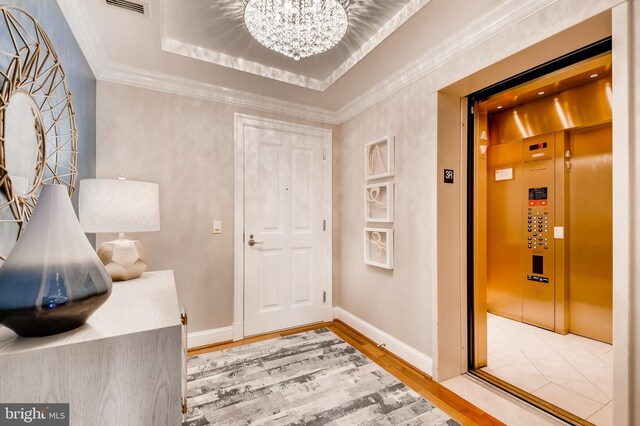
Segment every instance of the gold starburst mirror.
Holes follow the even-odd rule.
[[[0,79],[1,83],[0,104],[0,267],[25,228],[35,208],[42,185],[50,183],[66,185],[70,197],[75,187],[77,172],[77,131],[69,86],[56,52],[49,38],[37,20],[18,6],[0,6]]]

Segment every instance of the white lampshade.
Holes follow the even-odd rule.
[[[79,217],[81,225],[87,233],[102,233],[147,232],[160,230],[159,205],[159,188],[157,184],[127,180],[85,179],[80,182],[79,211]]]

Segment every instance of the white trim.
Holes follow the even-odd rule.
[[[74,4],[69,0],[57,0],[57,3],[60,8],[94,75],[98,80],[102,71],[108,62],[107,55],[94,26],[89,24],[89,20],[85,18],[90,15],[87,11],[87,5],[89,2],[81,2],[78,4]]]
[[[337,125],[343,123],[456,58],[553,4],[559,0],[541,0],[533,2],[522,0],[505,2],[487,12],[470,26],[466,26],[455,32],[419,57],[374,86],[368,91],[337,110],[325,109],[222,87],[216,85],[125,65],[109,61],[95,29],[84,17],[88,15],[84,3],[72,0],[57,0],[71,28],[97,79],[229,104],[282,115]],[[424,5],[422,0],[413,0],[399,13],[398,26]],[[565,28],[600,12],[602,7],[598,5],[584,12],[582,16],[569,17]],[[562,29],[550,28],[549,33],[556,33]],[[528,47],[532,41],[522,41]],[[381,31],[387,31],[386,25]]]
[[[234,106],[248,108],[258,111],[279,114],[290,117],[305,119],[331,124],[337,124],[337,118],[334,112],[329,110],[286,101],[274,98],[222,87],[190,79],[115,63],[109,63],[96,78],[100,80],[153,90],[168,93],[228,104]]]
[[[342,123],[352,118],[439,68],[458,57],[462,56],[477,46],[491,39],[502,32],[530,17],[559,0],[539,0],[532,2],[517,2],[508,1],[488,11],[470,26],[463,27],[424,52],[420,57],[400,68],[386,79],[376,84],[365,93],[355,98],[337,111],[338,121]]]
[[[472,27],[463,27],[438,43],[424,53],[417,59],[400,68],[386,79],[377,83],[362,95],[358,96],[336,111],[337,121],[341,124],[363,112],[455,59],[464,55],[479,45],[492,39],[552,5],[560,0],[540,0],[532,2],[508,1],[488,11],[474,23]],[[611,9],[614,2],[621,2],[625,0],[611,0],[583,10],[581,14],[569,16],[561,26],[547,28],[546,33],[538,33],[535,40],[523,40],[520,46],[516,47],[513,53],[520,51],[602,12]],[[508,57],[510,53],[506,52],[501,59]],[[469,76],[461,76],[457,80],[463,80]]]
[[[234,119],[234,123],[235,127],[234,132],[234,284],[233,337],[234,341],[241,340],[244,336],[244,235],[244,141],[243,134],[244,124],[242,115],[235,114]]]
[[[633,111],[633,75],[631,47],[634,46],[632,17],[633,7],[626,2],[612,8],[612,40],[613,80],[614,94],[612,103],[613,159],[615,166],[613,170],[613,331],[615,346],[613,368],[614,403],[613,408],[613,424],[632,424],[634,420],[631,408],[638,402],[633,397],[633,369],[637,367],[637,357],[635,363],[631,358],[631,344],[638,332],[633,321],[631,284],[636,284],[631,274],[633,238],[634,211],[632,203],[634,199],[633,179],[634,159],[631,147],[637,144],[632,131],[634,116],[629,113]]]
[[[244,161],[244,127],[249,126],[267,128],[322,137],[327,155],[324,161],[324,202],[323,209],[326,222],[326,230],[324,234],[324,264],[322,281],[323,289],[327,294],[323,316],[324,321],[329,321],[333,320],[332,311],[332,213],[333,209],[332,196],[332,155],[333,133],[330,129],[310,126],[244,114],[236,113],[234,117],[235,124],[234,139],[234,285],[233,340],[239,340],[244,338],[243,320],[244,316],[244,251],[245,247],[243,239],[244,227]]]
[[[232,340],[232,326],[201,331],[188,333],[187,344],[189,349],[205,346]]]
[[[233,330],[233,340],[236,341],[240,340],[244,338],[244,323],[242,322],[234,322],[232,326]]]
[[[429,375],[432,375],[432,359],[427,355],[422,353],[408,345],[341,308],[337,307],[334,310],[334,318],[343,322],[376,343],[380,345],[384,344],[384,348],[388,350],[410,364]]]
[[[614,96],[612,104],[613,114],[613,148],[615,169],[613,174],[614,202],[613,220],[614,244],[613,286],[614,294],[614,338],[616,345],[614,356],[614,424],[632,424],[630,407],[635,403],[630,390],[633,378],[629,372],[634,365],[634,360],[630,358],[630,342],[637,333],[630,316],[631,287],[633,283],[631,273],[632,260],[631,227],[633,223],[632,204],[634,191],[632,174],[634,158],[629,152],[634,142],[634,135],[630,126],[633,122],[633,94],[630,87],[632,80],[631,48],[633,44],[631,7],[630,2],[614,0],[596,5],[576,16],[571,17],[553,29],[553,34],[557,34],[592,17],[601,11],[611,10],[612,19]],[[433,282],[432,313],[434,380],[438,381],[438,364],[446,360],[460,361],[460,375],[467,370],[465,359],[467,323],[466,318],[467,306],[466,291],[465,250],[461,250],[459,260],[462,265],[460,287],[452,286],[453,282],[439,279],[437,268],[433,268],[429,276]],[[454,309],[451,302],[452,295],[460,296],[460,318],[456,321],[442,322],[438,316],[438,307]],[[452,324],[459,328],[462,346],[458,348],[454,343],[440,344],[439,330],[451,329]],[[437,264],[438,256],[451,256],[438,249],[438,238],[431,238],[431,260]],[[460,203],[461,247],[465,244],[464,232],[467,212],[464,203]],[[435,138],[437,142],[433,148],[432,165],[439,166],[436,154],[444,142],[436,133]],[[460,139],[462,146],[459,165],[464,171],[465,153],[466,127]],[[436,231],[437,219],[435,215],[430,218],[430,228]],[[473,78],[475,73],[458,79],[458,83]],[[463,102],[461,110],[462,117],[466,117],[466,109]],[[437,191],[434,191],[431,196],[437,206]],[[464,187],[468,178],[463,175],[460,184]],[[466,93],[457,90],[454,94],[463,97]],[[434,94],[446,88],[443,83]],[[433,188],[437,186],[435,181],[427,185]],[[445,114],[438,108],[438,117]],[[487,66],[494,66],[500,61],[495,61]]]
[[[326,225],[324,233],[324,264],[323,275],[324,291],[326,291],[324,322],[333,321],[333,221],[333,133],[330,129],[325,135],[324,177],[324,190],[325,202],[323,208]]]
[[[411,0],[408,4],[403,7],[398,13],[381,28],[366,42],[344,62],[324,81],[325,87],[323,91],[327,89],[352,68],[361,60],[372,51],[383,41],[431,0]]]
[[[390,35],[431,0],[412,0],[404,6],[376,32],[332,72],[328,74],[326,78],[314,78],[280,68],[268,66],[261,63],[239,58],[210,49],[164,36],[164,30],[161,30],[161,47],[165,51],[200,60],[241,71],[314,90],[324,92]]]
[[[172,53],[181,55],[241,71],[306,88],[322,92],[328,88],[326,81],[313,78],[285,70],[225,54],[192,44],[166,37],[162,37],[161,44],[163,50]]]

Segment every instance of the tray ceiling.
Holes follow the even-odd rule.
[[[351,0],[349,7],[349,27],[343,40],[331,50],[311,57],[296,61],[268,49],[253,39],[245,27],[243,18],[244,8],[242,0],[195,0],[187,1],[161,0],[162,48],[166,51],[300,86],[321,91],[325,90],[429,1],[427,0],[398,0],[390,1],[368,0]]]
[[[263,47],[251,38],[244,25],[242,0],[134,0],[145,4],[145,13],[141,14],[108,5],[106,0],[57,0],[97,79],[215,101],[253,109],[330,123],[341,122],[464,53],[470,49],[558,0],[473,0],[351,0],[349,32],[338,46],[318,56],[295,61]]]

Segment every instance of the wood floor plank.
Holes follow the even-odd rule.
[[[234,342],[223,342],[214,345],[196,348],[189,350],[189,356],[196,355],[278,338],[321,328],[326,327],[349,344],[429,401],[455,419],[463,425],[475,425],[484,426],[504,424],[438,383],[425,373],[383,348],[378,346],[368,338],[339,320],[331,322],[322,323],[250,337]]]

